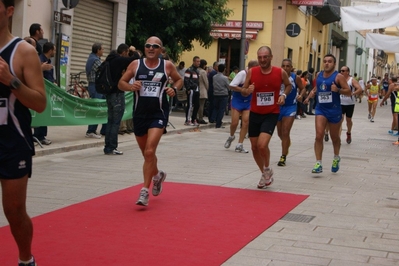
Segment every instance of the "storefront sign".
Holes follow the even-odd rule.
[[[241,29],[242,27],[242,21],[237,21],[229,20],[224,24],[213,24],[213,27],[222,28],[228,28]],[[247,21],[246,24],[246,28],[249,29],[256,29],[258,30],[263,29],[264,25],[264,22],[262,21]]]
[[[291,0],[292,5],[296,5],[313,6],[323,6],[324,2],[324,0]]]
[[[222,32],[215,30],[213,32],[212,30],[210,34],[213,38],[218,39],[218,38],[225,39],[237,39],[237,40],[241,39],[241,33],[232,31],[228,31]],[[248,39],[255,40],[257,36],[257,33],[246,33],[246,39]]]

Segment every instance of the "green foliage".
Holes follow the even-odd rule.
[[[127,22],[126,43],[144,51],[143,47],[147,39],[152,36],[156,36],[160,38],[167,50],[168,54],[173,60],[177,61],[180,54],[184,51],[189,51],[193,48],[192,41],[196,40],[204,47],[209,47],[212,42],[212,38],[210,34],[212,24],[217,23],[225,23],[228,16],[233,12],[226,7],[228,0],[210,0],[200,1],[178,0],[129,0],[128,5]]]

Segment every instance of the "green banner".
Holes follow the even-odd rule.
[[[46,109],[40,114],[32,110],[31,109],[32,119],[32,127],[43,126],[53,126],[76,125],[83,125],[102,124],[107,123],[107,104],[105,99],[83,99],[69,94],[57,86],[45,80],[47,103]],[[133,106],[133,92],[125,92],[125,99],[126,105],[124,114],[122,120],[126,120],[132,118]]]

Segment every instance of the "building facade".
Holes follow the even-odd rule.
[[[125,42],[126,30],[127,0],[82,0],[78,1],[70,0],[70,3],[79,2],[73,9],[66,9],[66,0],[55,0],[51,1],[45,0],[15,0],[15,11],[12,21],[11,31],[13,35],[22,37],[29,36],[29,28],[32,23],[40,23],[44,31],[44,39],[40,42],[50,41],[57,45],[57,60],[54,62],[56,66],[57,79],[63,81],[62,88],[69,84],[69,73],[76,73],[84,71],[87,58],[91,52],[91,48],[94,42],[102,43],[104,50],[104,57],[119,44]],[[86,78],[83,74],[82,79]]]
[[[206,49],[195,43],[192,51],[183,53],[180,60],[191,64],[193,56],[200,56],[211,64],[215,61],[225,63],[228,71],[234,66],[239,66],[240,53],[245,53],[246,61],[257,58],[257,49],[265,45],[271,47],[273,54],[273,65],[279,66],[284,58],[291,58],[294,66],[297,70],[306,70],[311,67],[316,70],[320,70],[323,56],[328,53],[334,53],[339,59],[342,48],[337,46],[337,42],[331,43],[331,34],[335,34],[339,40],[345,39],[340,45],[347,44],[347,36],[337,29],[330,29],[328,25],[340,19],[339,15],[340,1],[336,0],[291,1],[281,0],[273,0],[269,1],[257,0],[248,1],[247,7],[246,40],[245,48],[240,47],[243,0],[231,0],[228,7],[234,11],[224,25],[215,25],[211,34],[214,40],[210,47]],[[304,5],[309,3],[313,5]]]

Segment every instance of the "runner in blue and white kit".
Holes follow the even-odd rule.
[[[281,140],[282,150],[282,154],[278,163],[278,166],[286,166],[286,156],[288,155],[289,149],[290,143],[291,145],[290,132],[295,118],[297,107],[297,101],[302,102],[306,93],[306,91],[300,77],[295,74],[292,70],[293,68],[291,59],[284,59],[282,62],[282,69],[285,70],[289,77],[292,87],[292,91],[288,94],[284,105],[280,106],[280,113],[277,124],[277,129],[278,135]],[[281,93],[284,93],[284,85],[282,85]]]
[[[326,126],[329,125],[330,135],[333,144],[334,156],[331,171],[336,173],[339,169],[340,158],[339,155],[341,142],[339,133],[342,122],[342,114],[340,98],[340,94],[351,96],[351,91],[343,75],[342,75],[335,70],[336,62],[335,56],[331,54],[326,54],[323,59],[324,71],[319,72],[316,78],[316,86],[305,101],[305,105],[311,97],[317,96],[317,102],[315,116],[315,121],[316,135],[314,147],[316,159],[316,163],[311,173],[322,173],[322,163],[323,141]]]
[[[247,74],[247,71],[253,67],[258,65],[258,60],[252,60],[248,62],[248,70],[241,70],[234,78],[231,82],[229,86],[231,91],[232,91],[231,114],[230,135],[225,143],[224,148],[228,149],[235,138],[235,134],[241,115],[241,126],[238,143],[235,149],[236,152],[248,153],[248,150],[244,149],[243,142],[248,131],[249,117],[250,109],[250,105],[252,94],[245,96],[241,95],[243,85]]]

